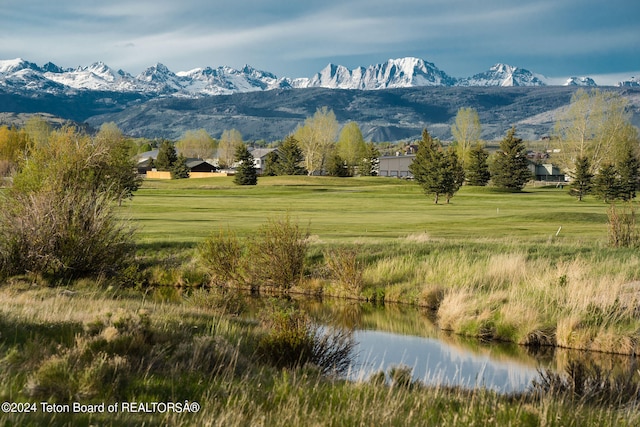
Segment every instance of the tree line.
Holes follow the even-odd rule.
[[[628,101],[616,93],[597,90],[588,91],[581,89],[574,93],[568,108],[558,116],[551,140],[558,148],[559,153],[552,155],[551,161],[556,162],[571,179],[570,194],[580,199],[591,193],[607,202],[617,200],[630,200],[635,198],[640,182],[640,144],[637,130],[631,123]],[[509,191],[521,191],[529,180],[533,178],[529,165],[526,146],[521,138],[516,137],[516,128],[512,126],[500,143],[498,150],[491,155],[480,139],[481,126],[477,111],[471,108],[460,108],[451,129],[454,140],[446,151],[440,142],[432,138],[426,129],[418,146],[416,158],[410,168],[411,173],[427,195],[433,195],[436,204],[442,195],[449,201],[462,185],[483,186],[490,184]]]

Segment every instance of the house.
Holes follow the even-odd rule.
[[[553,182],[565,182],[565,174],[556,166],[552,164],[548,163],[537,163],[529,162],[529,169],[534,176],[536,181]]]
[[[379,157],[379,176],[386,177],[408,178],[412,178],[412,174],[409,170],[409,167],[415,159],[416,155],[401,155],[397,154],[396,156],[383,156]]]
[[[254,166],[256,169],[258,174],[262,174],[265,168],[266,160],[269,154],[273,152],[277,152],[277,148],[259,148],[252,151],[251,150],[251,154],[254,158]]]
[[[169,179],[171,175],[166,172],[159,172],[154,170],[153,164],[157,159],[158,149],[138,154],[137,170],[140,175],[147,175],[148,178]],[[202,159],[191,158],[187,158],[187,166],[190,172],[190,178],[199,178],[215,176],[220,176],[217,172],[218,168],[210,162]]]

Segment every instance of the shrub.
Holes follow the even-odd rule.
[[[640,236],[636,227],[636,210],[634,206],[630,204],[619,209],[615,205],[611,205],[608,211],[609,238],[609,242],[612,247],[637,247],[640,241]]]
[[[126,267],[133,254],[133,243],[131,237],[131,230],[116,217],[111,198],[105,193],[99,193],[70,189],[65,191],[41,190],[25,194],[17,193],[2,201],[2,207],[0,211],[0,266],[5,274],[21,274],[29,272],[37,273],[57,279],[74,278],[91,275],[114,274]]]
[[[224,285],[241,282],[243,279],[242,272],[244,245],[238,238],[236,234],[230,231],[224,232],[221,230],[217,233],[213,233],[198,246],[198,254],[201,264],[205,267],[212,282],[217,285]]]
[[[286,291],[301,280],[304,269],[304,263],[307,253],[309,232],[302,230],[298,224],[292,223],[288,215],[282,218],[271,219],[259,229],[257,236],[250,248],[252,268],[252,275],[254,282],[269,285]]]
[[[333,277],[352,294],[357,295],[362,291],[363,285],[363,267],[361,262],[357,258],[358,252],[354,249],[339,248],[334,250],[326,251],[324,255],[326,260],[327,266]]]

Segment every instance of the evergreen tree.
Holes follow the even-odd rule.
[[[573,179],[570,190],[570,194],[576,197],[581,201],[585,195],[589,193],[592,187],[593,175],[590,171],[591,167],[589,159],[587,156],[582,156],[577,159],[575,163],[575,170],[573,174]]]
[[[258,177],[254,162],[254,158],[248,150],[244,144],[237,146],[234,160],[240,164],[239,165],[236,170],[234,178],[234,183],[238,185],[256,185]]]
[[[635,198],[638,187],[639,175],[639,162],[632,145],[628,145],[618,164],[617,168],[619,176],[619,197],[626,201],[629,201]]]
[[[158,155],[155,164],[158,171],[171,171],[172,168],[178,157],[174,146],[170,141],[164,140],[160,145],[158,151]]]
[[[177,158],[172,167],[171,171],[171,175],[172,179],[180,179],[189,178],[190,172],[189,168],[187,165],[187,159],[183,154],[179,154]]]
[[[422,139],[419,143],[415,159],[409,167],[409,169],[415,179],[422,188],[426,195],[434,195],[434,204],[438,204],[440,195],[446,195],[448,201],[459,188],[464,178],[464,174],[458,161],[456,156],[450,152],[445,153],[439,143],[432,138],[425,128],[422,135]]]
[[[614,165],[610,163],[607,163],[601,167],[594,179],[594,185],[593,189],[595,194],[604,200],[605,203],[612,201],[619,197],[620,192],[618,171]]]
[[[494,160],[491,169],[491,175],[494,184],[501,188],[512,191],[521,191],[524,185],[533,177],[528,167],[528,161],[526,155],[526,148],[522,139],[515,136],[516,128],[512,127],[507,133],[501,142],[499,150],[494,155]]]
[[[469,152],[466,174],[467,183],[472,186],[486,186],[491,177],[487,160],[488,160],[489,154],[485,148],[483,147],[481,143],[477,143]]]
[[[352,176],[345,160],[335,151],[332,154],[328,155],[326,167],[328,175],[338,177],[347,177]]]
[[[262,175],[267,176],[277,176],[279,168],[279,156],[277,151],[272,151],[265,156],[265,163]]]
[[[371,142],[366,145],[366,150],[365,155],[359,167],[360,174],[363,176],[377,176],[379,172],[379,162],[380,153],[375,143]]]
[[[290,135],[283,142],[278,148],[279,165],[278,166],[278,175],[303,175],[307,173],[303,166],[304,158],[303,152],[296,138]]]
[[[455,194],[464,183],[465,173],[463,165],[460,161],[456,152],[455,148],[452,147],[446,152],[444,168],[444,187],[446,198],[446,202],[449,203],[454,194]]]

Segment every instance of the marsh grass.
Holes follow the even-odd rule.
[[[199,413],[56,414],[55,419],[49,414],[0,414],[0,422],[5,425],[154,425],[180,426],[307,425],[369,425],[373,419],[376,425],[522,425],[605,426],[638,424],[640,417],[632,405],[604,404],[592,405],[558,394],[532,394],[504,396],[481,389],[475,391],[445,387],[426,387],[410,380],[401,368],[389,374],[395,381],[392,385],[374,381],[350,382],[327,376],[313,366],[277,370],[256,360],[256,344],[264,332],[263,326],[224,315],[207,305],[195,304],[187,299],[158,303],[128,289],[116,290],[85,288],[63,290],[16,284],[0,288],[2,332],[0,340],[0,398],[4,400],[34,402],[45,400],[58,403],[71,400],[89,403],[124,401],[150,402],[159,401],[198,401],[202,407]],[[18,335],[7,333],[16,329],[23,332]]]

